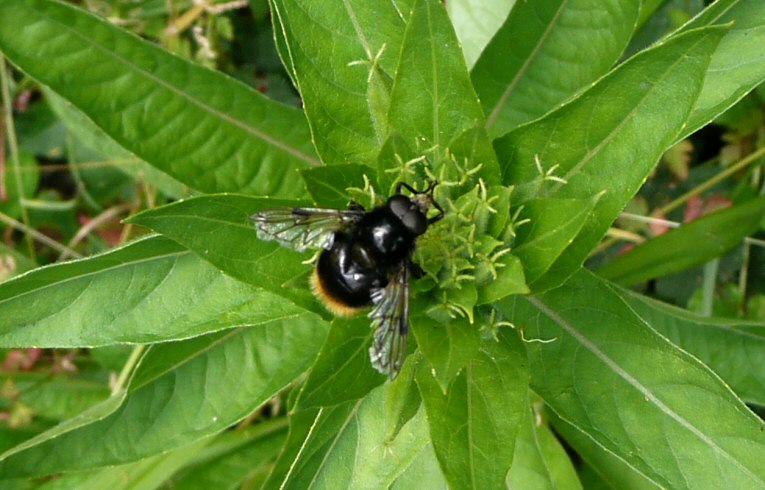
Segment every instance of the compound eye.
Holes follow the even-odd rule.
[[[390,210],[404,225],[409,231],[416,235],[422,234],[426,231],[427,225],[427,219],[420,211],[411,199],[404,196],[397,195],[390,198],[388,202],[388,206]]]
[[[424,215],[416,209],[411,209],[402,217],[402,221],[405,227],[410,230],[413,234],[417,235],[421,235],[426,231],[427,225],[427,221]]]
[[[413,204],[410,199],[404,196],[397,195],[390,198],[388,202],[388,206],[392,213],[397,217],[403,221],[405,215],[409,213],[411,208]]]

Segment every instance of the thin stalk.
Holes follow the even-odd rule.
[[[630,213],[621,213],[619,218],[632,220],[646,223],[663,225],[672,228],[678,228],[683,224],[674,221],[647,216],[638,215]],[[762,247],[765,247],[765,240],[758,239],[750,237],[744,237],[744,243],[751,245]],[[614,236],[629,236],[630,233],[616,228],[610,228],[608,234]],[[645,238],[641,236],[643,242]],[[632,242],[636,240],[628,240]]]
[[[1,212],[0,213],[0,221],[11,227],[23,232],[27,234],[36,240],[60,252],[65,252],[74,257],[79,258],[83,256],[75,251],[68,248],[64,245],[24,224]]]
[[[130,236],[133,227],[132,223],[125,223],[122,229],[119,240],[119,245],[123,244],[127,242]],[[132,215],[136,213],[140,208],[140,200],[136,200],[133,204],[128,213],[128,215]]]
[[[24,198],[20,162],[18,145],[13,117],[12,106],[13,102],[10,95],[10,82],[7,67],[4,56],[0,55],[0,90],[2,93],[2,102],[7,138],[8,147],[10,151],[11,168],[14,175],[14,179],[18,197],[20,201],[21,218],[26,230],[31,230],[29,218],[27,210],[23,202]],[[34,247],[34,240],[30,233],[25,232],[25,238],[27,245],[30,259],[36,262],[36,255]]]
[[[607,236],[614,238],[618,240],[623,240],[628,242],[637,243],[641,243],[645,241],[645,237],[641,236],[641,235],[617,228],[609,228],[607,232]]]
[[[134,347],[130,355],[122,369],[112,389],[112,396],[115,395],[124,388],[129,378],[136,366],[146,348],[145,344],[139,344]]]
[[[95,229],[105,223],[113,219],[120,214],[129,210],[134,206],[134,202],[128,202],[113,206],[105,210],[82,226],[75,234],[67,245],[70,250],[73,250],[77,244],[90,234]],[[63,252],[59,257],[59,261],[65,260],[68,256],[68,252]]]
[[[74,140],[70,132],[66,137],[67,154],[69,157],[69,170],[76,182],[78,191],[78,197],[82,198],[82,199],[86,205],[97,212],[104,210],[90,194],[84,181],[76,165],[73,161],[77,153],[74,146]]]
[[[713,310],[713,305],[716,282],[719,269],[720,259],[716,258],[705,264],[703,270],[702,298],[700,315],[708,317],[712,316]]]
[[[180,16],[173,21],[166,31],[169,36],[176,36],[184,31],[199,17],[203,14],[208,6],[208,1],[202,1],[194,5]]]
[[[738,309],[740,314],[744,315],[746,308],[746,294],[748,275],[748,270],[750,258],[751,244],[746,242],[744,242],[743,249],[742,264],[740,269],[738,285],[739,293],[741,298]]]
[[[653,214],[660,215],[664,215],[682,205],[691,197],[698,195],[711,188],[723,180],[749,165],[760,157],[765,155],[765,146],[748,155],[735,164],[729,167],[713,177],[685,193],[664,206],[656,210]]]
[[[654,224],[664,226],[671,228],[676,228],[680,227],[680,223],[664,219],[654,217],[650,216],[644,216],[631,213],[624,212],[620,214],[620,218],[622,218],[645,223],[650,224]]]

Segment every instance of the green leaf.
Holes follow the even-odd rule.
[[[612,453],[604,446],[574,425],[557,416],[553,411],[547,411],[555,431],[587,462],[587,466],[580,469],[579,477],[584,487],[588,489],[592,488],[604,490],[610,489],[661,490],[666,488],[642,473],[630,461]],[[596,479],[599,485],[593,485],[592,479]],[[681,487],[682,488],[690,488],[689,484]],[[698,487],[705,488],[703,484]],[[593,475],[589,472],[597,473]]]
[[[110,392],[106,383],[106,379],[94,379],[86,372],[73,374],[26,372],[17,372],[8,377],[19,391],[18,400],[34,412],[35,416],[43,417],[52,420],[62,420],[75,416],[110,397]]]
[[[526,280],[532,284],[544,274],[571,243],[579,233],[602,195],[597,195],[588,199],[533,199],[525,203],[519,216],[520,220],[530,220],[517,228],[516,245],[513,249],[513,254],[519,258],[523,264]]]
[[[68,419],[51,428],[28,439],[15,446],[9,448],[0,454],[0,481],[22,475],[15,473],[6,473],[3,469],[3,462],[8,459],[18,458],[18,454],[22,455],[39,450],[39,447],[46,447],[58,438],[106,418],[117,410],[127,397],[124,389],[112,394],[109,398]]]
[[[460,165],[464,167],[453,175],[445,168],[438,169],[441,173],[458,181],[464,180],[467,173],[477,169],[476,175],[482,179],[485,185],[498,189],[501,181],[501,174],[496,155],[491,144],[488,139],[486,130],[479,125],[468,129],[457,135],[448,145],[448,156],[454,166]],[[439,174],[440,181],[446,183],[446,178]],[[473,97],[475,93],[471,92],[467,96]],[[437,73],[436,78],[441,74]],[[438,102],[434,98],[434,103]],[[475,167],[470,168],[471,164]]]
[[[504,486],[505,478],[512,462],[515,442],[528,394],[528,372],[523,346],[515,334],[504,330],[499,332],[499,341],[489,340],[483,342],[478,353],[462,373],[454,378],[445,394],[427,368],[418,370],[417,380],[428,416],[431,438],[445,477],[452,488],[500,488]]]
[[[301,202],[264,199],[237,195],[208,195],[188,199],[142,212],[132,217],[128,221],[146,226],[172,239],[186,247],[230,276],[286,298],[301,306],[317,313],[327,315],[310,292],[308,278],[311,268],[302,262],[311,256],[307,253],[301,254],[280,246],[276,242],[259,240],[250,216],[260,209],[306,204]]]
[[[704,8],[704,0],[644,0],[641,5],[637,28],[631,39],[625,53],[628,58],[638,51],[656,43],[700,13]]]
[[[634,28],[641,3],[634,0],[550,0],[539,2],[516,2],[507,19],[481,55],[472,71],[472,79],[487,118],[487,126],[492,137],[500,136],[520,125],[545,114],[604,74],[618,59],[627,45]]]
[[[387,440],[391,440],[395,438],[406,423],[416,415],[421,405],[420,393],[415,381],[415,375],[422,360],[422,355],[418,352],[408,358],[396,379],[387,384],[384,403],[385,427]]]
[[[98,256],[37,269],[0,285],[0,347],[78,347],[177,340],[242,325],[253,325],[276,319],[293,317],[303,311],[281,298],[230,278],[170,240],[160,237],[148,237]]]
[[[468,68],[472,68],[481,53],[497,32],[515,4],[515,0],[453,0],[445,4],[457,35],[459,39]]]
[[[394,132],[383,144],[377,158],[376,164],[377,168],[377,181],[382,192],[393,193],[398,182],[412,179],[410,173],[406,167],[405,162],[412,161],[416,161],[420,157],[412,146],[398,133]]]
[[[209,443],[209,439],[202,439],[182,448],[132,463],[85,472],[78,472],[67,474],[47,482],[38,488],[45,490],[66,490],[75,488],[79,490],[99,490],[107,488],[111,490],[133,490],[158,488],[165,482],[181,467],[197,454],[203,447]]]
[[[45,0],[0,1],[0,50],[21,69],[72,103],[123,147],[192,188],[208,192],[239,191],[265,195],[288,197],[302,196],[302,189],[294,184],[295,170],[319,163],[313,153],[305,119],[300,111],[269,100],[254,90],[230,78],[175,56],[103,20],[70,5]]]
[[[673,3],[668,0],[644,0],[641,6],[639,18],[637,23],[638,27],[643,27],[647,21],[656,14],[660,7],[664,5]]]
[[[387,385],[376,388],[362,400],[316,410],[310,410],[298,415],[303,430],[298,431],[299,437],[290,436],[287,446],[264,489],[281,488],[387,488],[420,452],[427,443],[427,424],[423,408],[403,426],[394,439],[388,439],[385,428],[385,407]]]
[[[728,24],[730,29],[716,49],[710,62],[701,92],[688,119],[687,125],[676,139],[681,140],[702,127],[724,111],[765,80],[765,11],[760,0],[721,0],[711,4],[706,10],[683,27],[682,32],[701,26]]]
[[[744,238],[758,229],[765,209],[765,197],[761,197],[702,217],[669,232],[640,244],[628,252],[615,258],[597,270],[598,274],[607,279],[626,285],[633,284],[685,270],[704,263],[723,254],[742,242]]]
[[[315,364],[301,390],[300,396],[296,404],[299,409],[335,405],[364,397],[369,391],[385,381],[385,377],[379,374],[371,365],[369,355],[372,333],[369,320],[365,315],[355,319],[335,319]]]
[[[504,168],[505,184],[515,184],[514,204],[522,204],[533,198],[589,199],[605,191],[578,236],[556,261],[547,274],[536,281],[535,289],[540,291],[560,284],[580,267],[590,251],[645,180],[664,150],[672,144],[681,130],[700,89],[711,54],[726,31],[718,27],[689,32],[638,55],[623,64],[575,100],[536,122],[521,127],[497,141],[495,146],[502,161],[507,162]],[[540,174],[535,159],[539,159],[544,174],[552,171],[557,180],[552,180]]]
[[[62,471],[82,470],[134,461],[182,446],[216,433],[248,415],[301,375],[312,363],[326,334],[325,324],[312,316],[304,315],[288,321],[275,321],[260,327],[236,329],[176,343],[161,344],[153,347],[143,359],[130,385],[130,393],[122,405],[107,417],[7,457],[0,461],[0,477],[40,476]]]
[[[375,4],[361,1],[318,3],[305,0],[270,0],[280,52],[292,69],[292,75],[301,95],[317,149],[323,161],[330,164],[367,162],[373,160],[386,136],[387,101],[390,96],[390,84],[396,69],[397,58],[410,9],[409,2],[391,2]]]
[[[56,115],[64,124],[69,132],[88,148],[100,154],[102,159],[114,161],[116,168],[135,179],[141,177],[167,195],[176,198],[183,197],[189,193],[189,188],[160,170],[139,159],[117,143],[82,112],[66,100],[51,90],[44,87],[46,101]]]
[[[513,255],[507,254],[500,257],[495,264],[497,268],[496,277],[491,280],[488,284],[478,289],[478,305],[488,304],[513,294],[525,294],[529,292],[524,273],[524,269],[520,259]]]
[[[765,485],[765,424],[754,414],[705,366],[695,358],[674,346],[644,323],[607,283],[583,270],[571,278],[564,286],[535,297],[514,297],[497,304],[502,313],[530,339],[556,339],[550,342],[530,342],[526,344],[532,377],[531,386],[556,413],[604,450],[608,451],[657,485],[666,488],[757,488]]]
[[[315,423],[320,422],[333,415],[336,411],[346,413],[354,402],[347,402],[337,406],[308,409],[300,411],[292,411],[289,415],[289,429],[286,440],[266,480],[261,487],[262,490],[273,489],[280,489],[283,480],[287,479],[292,471],[293,463],[300,455],[305,442],[307,443],[314,433]]]
[[[678,346],[701,360],[717,374],[745,401],[765,406],[765,335],[765,324],[731,319],[703,317],[683,309],[666,304],[626,290],[619,290],[620,295],[649,325]]]
[[[525,415],[522,421],[520,432],[517,438],[513,462],[507,477],[507,488],[520,488],[532,490],[538,489],[581,490],[582,486],[578,478],[572,462],[565,450],[547,425],[541,423],[531,407],[525,409]]]
[[[189,465],[173,477],[174,488],[182,488],[186,490],[202,490],[236,488],[253,474],[265,470],[276,458],[286,438],[286,417],[264,421],[243,430],[227,431],[217,436],[200,451]]]
[[[418,316],[412,319],[412,332],[416,338],[419,349],[427,361],[432,371],[432,375],[439,383],[441,390],[445,392],[450,382],[474,357],[478,351],[481,342],[479,329],[477,325],[471,323],[465,318],[445,318],[441,321],[425,316]]]
[[[432,445],[429,442],[420,452],[407,468],[394,482],[391,486],[391,490],[420,490],[424,488],[435,490],[441,489],[446,490],[449,488],[441,470]]]
[[[471,83],[459,44],[448,17],[442,5],[434,0],[417,0],[405,32],[400,58],[393,85],[389,116],[390,125],[417,153],[424,154],[429,148],[437,155],[436,162],[443,158],[448,158],[446,149],[453,156],[458,164],[463,164],[463,158],[473,165],[482,164],[481,175],[489,185],[497,182],[497,163],[483,125],[484,117],[480,104]],[[436,175],[442,182],[446,180],[436,167]]]
[[[312,199],[321,207],[326,207],[343,209],[348,206],[350,196],[347,189],[353,187],[360,189],[364,189],[365,179],[371,178],[370,182],[374,182],[375,170],[366,165],[348,164],[327,166],[303,170],[301,174]]]

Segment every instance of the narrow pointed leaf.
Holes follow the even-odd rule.
[[[473,165],[482,164],[481,174],[489,185],[497,182],[497,163],[483,125],[484,115],[470,80],[462,53],[451,23],[442,5],[434,0],[416,0],[406,31],[392,91],[389,117],[390,127],[403,137],[407,144],[417,146],[416,152],[422,153],[433,147],[437,155],[445,155],[447,147],[461,165],[465,157]],[[452,142],[458,148],[452,149]]]
[[[14,372],[11,377],[14,387],[19,390],[18,399],[38,417],[54,421],[61,421],[75,416],[110,397],[109,386],[105,383],[106,373],[102,376],[85,366],[75,373]]]
[[[217,436],[201,450],[193,461],[173,478],[174,487],[188,490],[229,489],[237,488],[254,473],[266,469],[276,458],[286,438],[286,418],[277,418],[262,422],[243,430],[227,431]]]
[[[411,1],[373,3],[358,1],[319,3],[308,0],[272,0],[271,4],[279,39],[283,39],[282,57],[288,56],[294,79],[301,94],[318,152],[325,163],[364,163],[372,161],[385,138],[387,105],[384,101],[390,97],[390,83],[394,76],[404,30],[409,14]],[[382,101],[380,106],[374,101]]]
[[[203,447],[209,443],[209,439],[203,439],[184,447],[162,454],[154,456],[132,463],[84,472],[78,472],[67,474],[46,483],[39,488],[43,490],[67,490],[75,488],[79,490],[101,490],[107,488],[111,490],[129,490],[158,488],[166,481],[171,478],[174,473],[196,455]]]
[[[500,136],[519,125],[543,115],[604,74],[618,59],[627,45],[637,20],[641,2],[634,0],[555,0],[539,2],[517,2],[507,19],[481,55],[472,71],[471,76],[487,117],[487,126],[492,136]]]
[[[571,278],[564,286],[535,297],[517,297],[498,306],[528,339],[556,339],[550,342],[527,343],[533,390],[539,394],[557,415],[650,480],[665,488],[712,488],[722,486],[756,488],[765,485],[765,470],[761,463],[765,457],[765,424],[742,403],[719,378],[695,358],[674,346],[644,323],[607,283],[588,272],[582,271]]]
[[[737,245],[741,244],[744,238],[758,229],[765,209],[765,196],[702,217],[660,236],[642,243],[626,253],[613,259],[597,271],[601,277],[626,285],[630,285],[685,270],[702,264],[723,254]]]
[[[513,462],[507,477],[507,487],[534,490],[556,489],[563,490],[582,490],[582,485],[579,481],[573,463],[563,447],[547,425],[538,423],[541,418],[534,415],[531,409],[527,409],[516,443]]]
[[[730,29],[716,49],[709,65],[702,90],[685,127],[678,140],[684,138],[704,126],[765,80],[765,10],[760,0],[721,0],[711,4],[704,12],[683,27],[683,31],[703,26],[730,24]]]
[[[565,249],[578,235],[601,196],[598,195],[589,199],[554,199],[532,200],[525,203],[519,219],[528,219],[529,222],[518,227],[513,254],[519,258],[523,264],[526,280],[531,284],[546,272]]]
[[[43,92],[47,103],[73,136],[83,144],[101,155],[105,161],[115,161],[115,167],[134,178],[140,177],[165,194],[174,198],[180,198],[189,194],[189,188],[164,172],[140,159],[117,143],[81,111],[52,90],[45,88]]]
[[[126,343],[139,343],[177,340],[245,324],[252,325],[276,319],[295,316],[302,311],[284,299],[230,278],[176,243],[161,237],[149,237],[97,256],[38,269],[0,285],[0,346],[9,347],[88,347]]]
[[[528,394],[528,372],[523,347],[516,334],[506,331],[499,331],[500,342],[490,340],[484,341],[478,353],[461,374],[454,378],[445,394],[427,368],[417,372],[417,380],[428,416],[431,438],[445,477],[452,488],[502,488],[513,458],[514,446]]]
[[[552,425],[565,442],[576,450],[577,454],[581,455],[587,464],[586,468],[580,468],[580,479],[585,488],[599,488],[603,489],[620,488],[639,490],[660,490],[666,488],[646,474],[642,474],[638,468],[630,464],[629,459],[625,459],[611,452],[604,446],[574,425],[569,423],[552,412],[548,414]],[[600,486],[592,486],[592,481],[587,479],[595,477]],[[594,472],[594,476],[588,476],[587,472]]]
[[[284,197],[302,196],[302,188],[294,186],[295,170],[319,163],[312,150],[307,126],[302,112],[267,99],[256,91],[220,73],[214,72],[173,55],[103,20],[70,5],[48,0],[0,1],[0,51],[24,71],[72,103],[123,147],[192,188],[210,192],[237,191]]]
[[[514,203],[521,204],[529,199],[546,197],[588,199],[605,191],[578,236],[556,261],[545,276],[537,280],[535,289],[541,291],[558,285],[579,268],[590,251],[642,184],[664,150],[674,141],[681,130],[698,95],[711,55],[725,32],[725,28],[709,28],[689,32],[633,57],[572,102],[542,119],[511,132],[496,142],[495,146],[504,163],[505,184],[515,184]],[[545,173],[555,166],[554,175],[564,181],[543,180],[534,160],[538,158]]]
[[[83,426],[3,459],[0,463],[0,475],[7,477],[25,477],[46,475],[57,472],[89,469],[134,461],[185,445],[218,432],[246,416],[277,393],[303,373],[313,361],[326,334],[326,325],[312,316],[305,315],[288,321],[273,322],[261,327],[237,329],[185,341],[176,345],[171,343],[155,346],[143,360],[130,385],[130,393],[119,408],[102,420]]]
[[[524,268],[519,258],[514,255],[506,254],[499,258],[496,264],[498,268],[496,275],[489,283],[478,289],[478,305],[488,304],[506,297],[513,294],[527,294],[529,290],[524,272]]]
[[[446,4],[448,12],[461,45],[468,68],[472,68],[482,52],[500,28],[515,4],[515,0],[452,0]]]
[[[310,257],[309,253],[301,254],[283,247],[272,241],[264,241],[257,238],[256,228],[250,217],[258,210],[277,207],[290,207],[307,204],[303,202],[263,199],[237,195],[208,195],[185,200],[143,212],[131,217],[128,221],[146,226],[183,245],[230,276],[286,298],[312,311],[326,315],[326,310],[318,304],[310,292],[308,275],[312,268],[301,262]]]
[[[290,455],[294,454],[295,458],[289,464],[289,472],[273,475],[266,485],[265,489],[278,488],[286,489],[299,488],[387,488],[401,474],[427,443],[427,426],[424,410],[420,410],[401,430],[394,439],[387,440],[384,424],[384,403],[386,386],[375,388],[365,399],[336,406],[306,412],[314,415],[311,419],[310,430],[303,440],[294,440],[300,448],[288,449]]]
[[[387,387],[384,401],[385,433],[388,440],[394,439],[400,431],[419,411],[421,404],[421,397],[415,379],[416,373],[422,360],[421,353],[415,353],[404,364],[398,376]]]
[[[351,197],[346,189],[351,188],[364,189],[365,178],[374,183],[375,170],[365,165],[353,164],[318,167],[302,171],[301,175],[306,184],[307,189],[313,200],[318,206],[342,209],[347,208]]]
[[[434,451],[432,444],[427,444],[402,474],[398,477],[390,488],[393,490],[419,490],[426,488],[436,490],[448,490],[449,486],[444,478]]]
[[[263,490],[275,490],[280,488],[284,480],[289,478],[293,467],[293,463],[299,456],[304,446],[312,436],[318,423],[323,423],[325,417],[331,417],[337,410],[346,414],[353,402],[347,402],[338,406],[317,408],[295,411],[289,415],[289,429],[286,440],[275,462],[261,488]]]
[[[703,317],[683,309],[672,306],[626,290],[620,290],[621,297],[653,328],[665,336],[676,345],[698,358],[713,370],[745,401],[765,407],[765,323],[730,319]]]
[[[351,320],[338,318],[333,322],[326,340],[312,369],[302,389],[297,405],[301,409],[335,405],[364,397],[373,388],[384,382],[386,378],[376,371],[371,365],[369,352],[372,336],[369,319],[363,315]]]
[[[465,318],[461,317],[445,322],[440,322],[427,317],[419,317],[414,319],[412,332],[417,340],[417,345],[430,366],[434,377],[444,392],[452,379],[475,357],[481,342],[479,326],[471,323]]]
[[[38,451],[40,446],[47,447],[52,441],[68,433],[97,422],[106,418],[119,408],[126,398],[126,390],[122,389],[103,401],[41,433],[33,437],[5,450],[0,456],[0,481],[18,476],[11,472],[7,474],[2,470],[2,462],[19,454]]]

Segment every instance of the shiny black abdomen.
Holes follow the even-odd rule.
[[[345,231],[335,233],[332,247],[322,252],[317,263],[317,272],[327,293],[336,300],[352,307],[359,307],[371,305],[371,292],[376,289],[385,287],[392,270],[408,259],[414,247],[415,237],[384,206],[366,213],[360,221]]]

